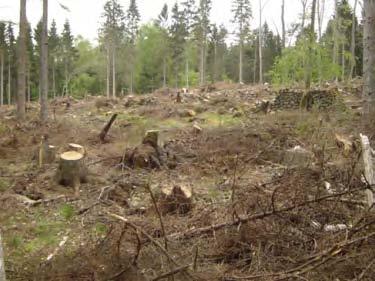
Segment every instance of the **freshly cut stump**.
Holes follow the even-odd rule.
[[[57,171],[56,178],[58,183],[64,186],[69,186],[74,188],[77,196],[79,195],[79,188],[81,183],[87,182],[87,170],[84,164],[84,155],[78,152],[74,151],[69,151],[60,155],[60,159],[59,166]]]
[[[188,213],[192,208],[193,204],[192,199],[192,189],[189,187],[178,186],[176,185],[171,188],[163,188],[159,200],[159,208],[163,214],[171,213],[184,214]]]
[[[84,156],[86,155],[86,151],[84,147],[78,144],[73,143],[69,143],[71,144],[68,144],[68,146],[70,150],[71,151],[75,151],[83,155]]]

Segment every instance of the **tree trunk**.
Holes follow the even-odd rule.
[[[20,18],[19,31],[18,54],[18,63],[17,92],[17,118],[22,121],[25,117],[25,105],[26,83],[26,58],[27,54],[26,45],[26,30],[27,26],[26,11],[26,0],[20,0]]]
[[[262,84],[263,84],[263,70],[262,53],[262,7],[262,0],[259,0],[259,35],[258,33],[259,41],[259,83]]]
[[[107,46],[107,72],[106,83],[107,93],[106,93],[108,100],[110,96],[110,75],[111,69],[110,64],[111,66],[110,53],[109,46]]]
[[[350,70],[349,79],[353,79],[355,66],[356,66],[356,58],[355,54],[356,40],[355,36],[356,34],[356,13],[358,1],[359,0],[355,0],[354,4],[352,21],[351,40],[351,51]]]
[[[52,72],[52,79],[53,95],[54,100],[56,97],[56,88],[55,73],[55,60],[53,57]]]
[[[363,77],[364,82],[363,91],[363,99],[365,103],[363,108],[364,110],[364,120],[368,122],[374,126],[373,119],[375,119],[375,27],[375,0],[364,0],[364,14],[363,18],[364,24],[364,32],[363,36],[364,40],[363,44],[364,48],[363,53]]]
[[[285,0],[282,0],[281,13],[282,30],[282,47],[285,48],[286,46],[286,35],[285,18]]]
[[[345,44],[343,41],[342,46],[342,54],[341,58],[342,74],[341,80],[344,81],[345,81],[345,69],[346,65],[345,56]]]
[[[372,187],[375,185],[375,178],[372,155],[372,150],[370,144],[369,138],[367,136],[360,134],[362,150],[362,155],[364,163],[365,173],[365,177],[369,185]],[[369,207],[372,207],[374,203],[374,195],[371,189],[369,187],[366,191],[367,200]]]
[[[204,63],[205,57],[205,43],[203,41],[205,40],[202,40],[201,46],[200,63],[200,84],[202,87],[205,83],[204,79],[205,75],[205,61]]]
[[[31,86],[30,71],[30,66],[28,66],[27,73],[27,102],[30,103],[31,101]]]
[[[1,231],[0,234],[0,281],[6,281],[6,275],[5,271],[4,256],[3,247]]]
[[[308,49],[309,51],[308,56],[308,60],[306,68],[306,76],[305,85],[306,89],[309,89],[311,85],[312,75],[312,65],[313,45],[315,42],[315,26],[316,6],[316,1],[318,0],[313,0],[312,5],[311,18],[311,22],[309,34],[309,45]]]
[[[116,66],[115,51],[115,47],[113,47],[112,58],[112,73],[113,71],[112,76],[112,97],[115,98],[116,98]]]
[[[11,65],[10,60],[11,62],[11,57],[9,54],[8,59],[9,57],[8,62],[8,81],[7,102],[9,106],[11,103],[11,81],[12,83],[11,74]]]
[[[186,59],[186,88],[189,89],[189,61],[190,60]]]
[[[322,33],[323,23],[325,12],[325,0],[318,0],[317,3],[317,7],[318,25],[318,29],[319,41],[320,41],[322,37]]]
[[[163,88],[166,88],[167,87],[166,76],[167,68],[166,61],[166,57],[164,57],[163,60]]]
[[[339,18],[338,9],[338,0],[335,0],[335,15],[333,35],[333,45],[334,43],[333,50],[333,62],[334,64],[338,64],[338,36],[339,38],[338,29],[339,21],[338,16]]]
[[[243,82],[243,45],[242,38],[240,39],[239,50],[239,83],[242,84]]]
[[[1,54],[1,58],[0,56],[1,61],[0,70],[0,106],[3,106],[4,104],[4,52],[2,49]]]
[[[41,56],[41,89],[40,108],[41,106],[40,113],[41,123],[46,123],[48,118],[48,0],[43,0],[43,22],[42,33]]]

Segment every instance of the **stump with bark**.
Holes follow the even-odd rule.
[[[159,199],[159,207],[162,213],[165,214],[169,213],[186,214],[191,210],[193,205],[192,198],[193,193],[191,187],[181,186],[175,185],[175,186],[162,189]]]
[[[79,195],[79,188],[81,183],[87,182],[87,169],[84,163],[84,155],[78,152],[74,151],[68,151],[60,155],[60,159],[58,169],[56,175],[56,180],[60,185],[73,187],[77,196]]]
[[[38,161],[40,169],[43,165],[53,163],[56,157],[56,147],[51,145],[49,145],[47,136],[43,136],[40,145],[38,155]]]

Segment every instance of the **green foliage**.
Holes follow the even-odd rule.
[[[61,217],[68,221],[68,220],[72,219],[75,213],[74,207],[71,205],[69,204],[65,204],[60,208],[59,212]]]
[[[3,192],[7,190],[10,186],[9,182],[5,179],[0,177],[0,192]]]
[[[301,40],[293,47],[287,48],[283,50],[282,56],[278,57],[274,66],[270,73],[273,83],[277,84],[288,85],[303,82],[305,78],[305,67],[306,65],[308,45],[307,40]],[[333,64],[329,51],[317,43],[314,43],[313,47],[312,68],[313,69],[312,78],[312,82],[319,82],[319,80],[332,80],[340,74],[340,69],[338,65]]]
[[[106,225],[102,223],[96,223],[94,227],[94,231],[96,235],[101,236],[106,234],[108,230]]]

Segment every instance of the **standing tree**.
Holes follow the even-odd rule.
[[[166,88],[167,84],[167,65],[168,45],[168,5],[164,3],[161,13],[160,13],[156,22],[159,27],[160,28],[163,35],[163,43],[162,41],[163,47],[163,88]]]
[[[185,72],[186,88],[189,88],[189,80],[190,64],[190,60],[189,55],[190,45],[191,35],[194,28],[195,20],[197,16],[197,13],[195,5],[195,0],[186,0],[182,3],[183,11],[183,15],[185,27],[186,34],[185,35],[186,44],[185,45]]]
[[[32,30],[30,24],[28,24],[27,29],[27,35],[26,39],[27,49],[27,57],[26,68],[27,68],[26,72],[27,92],[27,102],[31,102],[31,96],[33,85],[33,79],[32,74],[34,77],[35,68],[36,70],[35,56],[34,52],[35,50],[32,35]]]
[[[252,16],[250,3],[249,0],[233,0],[233,8],[232,10],[234,18],[233,17],[233,22],[237,24],[237,28],[238,32],[237,34],[239,43],[239,83],[242,84],[243,82],[243,46],[245,37],[247,36],[250,30],[250,24],[249,22]]]
[[[307,54],[308,59],[306,67],[306,72],[305,85],[306,89],[309,89],[311,85],[312,75],[312,71],[313,71],[312,67],[313,61],[312,63],[313,55],[313,50],[316,36],[315,35],[315,27],[316,7],[316,1],[318,0],[313,0],[312,4],[311,19],[310,27],[308,37],[309,37],[308,56]]]
[[[100,30],[100,42],[104,45],[107,52],[107,96],[109,99],[110,95],[111,80],[110,78],[112,73],[112,96],[115,97],[116,95],[116,49],[119,45],[123,37],[125,27],[124,23],[125,17],[124,12],[122,7],[117,0],[108,0],[104,6],[104,12],[102,16],[105,19]]]
[[[48,0],[43,0],[43,12],[41,44],[41,76],[40,107],[40,118],[42,123],[46,123],[48,119]]]
[[[61,36],[62,62],[63,60],[64,70],[64,95],[69,95],[70,93],[69,88],[70,90],[70,81],[72,77],[73,67],[73,63],[76,57],[76,50],[74,46],[74,40],[73,36],[71,32],[70,24],[68,20],[66,20],[63,31]]]
[[[206,82],[206,68],[207,46],[207,39],[209,31],[210,21],[211,0],[200,0],[197,16],[197,38],[199,43],[200,53],[200,85],[204,85]]]
[[[135,50],[136,39],[138,34],[139,28],[140,15],[138,9],[136,2],[136,0],[131,0],[130,3],[129,7],[127,11],[126,21],[127,37],[129,45],[129,57],[128,62],[130,65],[130,92],[133,93],[134,85],[134,73],[135,59],[136,55]]]
[[[281,14],[282,30],[282,47],[285,48],[286,46],[286,35],[285,18],[285,0],[282,0],[281,9]]]
[[[7,101],[8,105],[10,105],[12,101],[12,92],[15,80],[15,71],[14,67],[16,58],[16,42],[13,29],[12,23],[9,22],[7,26],[6,35],[8,54],[8,79],[7,81],[8,85],[7,90]]]
[[[363,71],[364,85],[363,89],[364,107],[364,120],[370,124],[374,125],[375,117],[375,30],[374,26],[375,20],[375,0],[364,0],[363,22],[364,22],[364,37]]]
[[[26,38],[27,29],[26,6],[26,0],[20,0],[20,16],[19,31],[18,54],[18,62],[17,93],[17,116],[19,120],[23,120],[25,117],[25,105],[26,83],[26,61],[27,57]]]
[[[59,36],[57,32],[56,21],[52,19],[51,27],[49,33],[49,53],[50,57],[49,59],[51,72],[52,74],[52,90],[53,98],[56,98],[56,70],[58,58],[60,43],[64,44],[62,47],[62,52],[66,51],[66,47],[65,45],[67,38],[69,41],[69,46],[70,49],[72,47],[71,42],[72,37],[68,34],[66,34],[71,32],[69,27],[69,32],[67,32],[65,25],[64,28],[63,35],[66,35],[65,36],[64,40],[61,40],[63,42],[60,42]]]
[[[5,54],[7,49],[6,42],[6,37],[5,30],[6,26],[4,22],[0,22],[0,68],[0,106],[4,105],[4,72],[5,58]]]
[[[354,6],[353,8],[352,21],[351,40],[351,44],[350,48],[351,52],[350,69],[350,71],[349,78],[352,79],[353,78],[354,70],[356,63],[356,57],[355,53],[356,45],[356,27],[357,23],[356,18],[356,12],[357,8],[358,0],[355,0]]]

